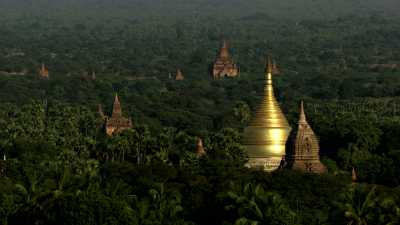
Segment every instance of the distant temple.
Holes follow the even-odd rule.
[[[265,72],[265,77],[264,92],[262,96],[262,101],[257,108],[256,112],[249,125],[244,131],[243,138],[243,144],[248,155],[249,159],[247,166],[253,168],[257,168],[266,171],[272,171],[277,169],[281,166],[281,162],[285,155],[286,143],[291,130],[286,118],[281,109],[274,95],[273,84],[272,80],[273,68],[270,57],[268,57]]]
[[[39,76],[43,78],[49,78],[49,71],[46,67],[45,64],[42,64],[42,65],[39,71]]]
[[[319,151],[320,151],[319,143],[318,139],[310,126],[307,121],[304,110],[303,102],[301,102],[300,113],[300,117],[298,123],[298,129],[292,133],[291,139],[292,143],[290,143],[289,147],[288,166],[293,169],[302,171],[307,172],[318,173],[322,173],[326,172],[326,168],[320,161]]]
[[[224,77],[234,77],[238,76],[240,72],[238,67],[237,66],[233,61],[233,60],[230,55],[229,52],[228,46],[226,41],[223,41],[223,44],[216,59],[214,63],[212,72],[213,76],[213,79],[220,79]]]
[[[206,154],[205,150],[204,149],[203,143],[201,138],[197,138],[197,144],[196,155],[199,157],[205,156]]]
[[[117,132],[119,132],[123,130],[128,129],[133,127],[132,122],[130,118],[126,118],[122,116],[122,111],[120,102],[117,94],[116,93],[113,108],[112,115],[110,118],[106,118],[106,134],[110,136]]]
[[[357,183],[357,176],[355,168],[353,166],[352,171],[352,183],[355,184]]]
[[[180,80],[184,80],[185,79],[181,70],[179,69],[177,69],[176,76],[175,75],[175,80],[180,81]]]

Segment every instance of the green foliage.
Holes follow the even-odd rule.
[[[0,224],[72,224],[144,224],[305,224],[309,225],[334,224],[398,224],[400,216],[399,202],[400,168],[399,69],[373,65],[394,64],[399,61],[400,26],[396,0],[318,0],[289,1],[255,0],[195,0],[183,3],[179,0],[130,1],[126,0],[104,1],[73,0],[41,1],[4,0],[0,2],[0,146],[0,157],[6,156],[7,160],[0,160]],[[283,170],[268,174],[244,168],[247,158],[241,143],[241,133],[261,100],[263,82],[264,56],[271,53],[282,73],[274,77],[274,92],[294,129],[298,115],[298,102],[304,99],[307,118],[320,140],[322,158],[329,171],[326,175],[303,174],[293,171]],[[231,54],[242,70],[239,78],[211,81],[209,70],[222,39],[229,40]],[[119,94],[125,116],[133,118],[134,128],[108,137],[104,131],[104,120],[94,110],[101,103],[109,116],[115,91]],[[358,181],[382,186],[356,185],[348,188],[351,167],[356,167]],[[40,79],[35,75],[42,62],[50,69],[50,80]],[[202,138],[207,155],[199,158],[195,153],[197,136]],[[178,82],[168,78],[179,67],[183,72],[186,80]]]
[[[352,185],[343,195],[341,201],[337,203],[339,206],[339,213],[344,213],[344,219],[347,224],[365,225],[370,224],[395,224],[399,223],[399,210],[400,210],[397,197],[389,195],[383,190],[375,186],[370,187],[365,185]]]
[[[233,224],[242,225],[264,224],[279,225],[283,225],[296,224],[296,215],[283,200],[279,194],[272,192],[265,192],[261,185],[255,185],[249,182],[242,187],[240,186],[233,189],[236,189],[223,194],[222,198],[226,199],[226,203],[225,209],[229,211],[234,211],[236,220]]]

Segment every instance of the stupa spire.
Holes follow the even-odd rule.
[[[224,39],[222,43],[222,48],[228,48],[228,45],[226,40]]]
[[[276,99],[274,94],[272,76],[271,59],[269,55],[266,60],[265,73],[264,90],[262,103],[259,106],[254,118],[250,124],[265,127],[290,127],[283,113],[280,108],[279,104]]]
[[[112,117],[121,117],[122,115],[122,111],[121,106],[118,95],[116,92],[113,106]]]
[[[300,123],[304,124],[308,124],[306,120],[306,116],[305,115],[303,101],[301,101],[300,108],[299,122],[297,123],[301,124]]]
[[[222,46],[220,50],[220,57],[223,58],[229,58],[230,56],[228,46],[228,44],[226,40],[223,40]]]

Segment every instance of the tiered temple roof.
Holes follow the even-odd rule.
[[[128,129],[133,127],[131,119],[123,117],[122,112],[121,105],[117,94],[116,93],[113,108],[112,115],[111,117],[106,119],[106,134],[110,136],[117,132],[119,132],[123,130]]]
[[[214,80],[215,79],[220,79],[224,77],[235,77],[239,75],[239,69],[235,63],[234,63],[232,58],[229,53],[229,50],[227,42],[224,39],[223,44],[215,61],[213,67],[213,71],[212,71]]]
[[[303,102],[301,102],[300,111],[300,117],[298,123],[298,129],[292,133],[292,142],[288,150],[290,151],[288,159],[289,163],[288,162],[289,167],[296,170],[300,170],[306,172],[318,173],[322,173],[326,172],[326,168],[320,161],[319,151],[320,151],[319,143],[318,139],[310,126],[307,121],[304,110]]]
[[[283,157],[285,156],[285,145],[291,129],[274,95],[272,79],[273,70],[270,57],[268,57],[265,73],[265,84],[264,88],[263,99],[261,103],[258,107],[254,116],[249,126],[244,131],[243,143],[249,156],[248,166],[254,168],[259,168],[265,171],[271,171],[279,168]]]

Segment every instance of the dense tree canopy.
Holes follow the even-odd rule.
[[[83,224],[144,224],[270,224],[305,225],[374,224],[398,224],[400,216],[400,97],[400,24],[398,16],[399,6],[396,0],[281,1],[235,0],[152,1],[136,0],[33,1],[3,0],[0,6],[0,224]],[[292,127],[296,128],[299,101],[304,99],[307,118],[320,140],[322,160],[329,172],[322,175],[306,174],[285,169],[268,174],[246,168],[247,155],[241,144],[241,136],[263,94],[264,57],[271,54],[278,64],[281,73],[273,77],[276,96]],[[233,58],[240,67],[240,77],[215,81],[211,79],[209,70],[223,38],[228,40]],[[133,118],[134,127],[109,137],[104,132],[104,120],[97,111],[98,104],[110,115],[114,93],[119,94],[125,116]],[[196,137],[202,137],[207,156],[196,155]],[[50,79],[39,78],[37,72],[43,62],[50,71]],[[169,78],[179,67],[186,79],[178,82]],[[351,184],[351,168],[356,170],[359,183]]]

